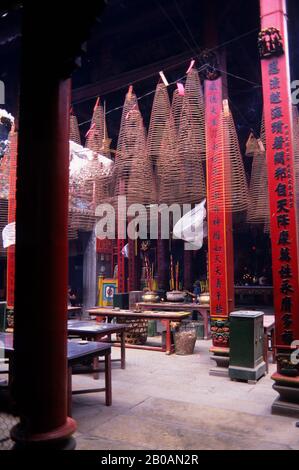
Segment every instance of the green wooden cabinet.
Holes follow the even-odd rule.
[[[230,352],[229,375],[231,379],[251,381],[256,381],[265,374],[266,366],[263,356],[264,344],[263,312],[251,311],[239,311],[230,314]]]

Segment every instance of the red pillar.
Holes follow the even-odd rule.
[[[13,393],[21,423],[12,429],[12,436],[18,448],[50,445],[55,448],[73,445],[70,438],[76,427],[75,421],[67,416],[67,297],[68,241],[67,236],[68,202],[70,80],[62,77],[68,77],[73,63],[68,55],[66,17],[57,15],[56,4],[47,9],[48,23],[43,22],[42,7],[25,1],[23,12],[22,59],[16,200],[16,250],[14,354]],[[37,37],[40,44],[38,60],[35,53]],[[55,35],[52,27],[55,22]]]
[[[294,162],[294,150],[292,130],[292,107],[290,89],[290,81],[288,39],[286,16],[286,0],[260,0],[262,30],[275,27],[276,31],[266,31],[263,36],[259,36],[261,54],[267,157],[270,209],[271,213],[270,223],[272,250],[272,261],[274,292],[274,307],[276,322],[276,341],[278,372],[272,377],[275,382],[274,388],[280,395],[279,399],[274,403],[272,411],[276,413],[294,413],[299,417],[299,365],[293,362],[291,358],[291,345],[294,340],[299,340],[299,294],[298,271],[298,251],[296,227],[296,216]],[[271,47],[271,40],[276,41],[274,45],[275,54]],[[282,50],[280,50],[279,33],[281,36]]]
[[[222,358],[229,355],[229,314],[233,306],[233,262],[232,241],[231,214],[225,210],[225,193],[229,183],[225,179],[224,163],[220,149],[216,150],[216,140],[220,125],[222,110],[222,80],[219,78],[213,81],[205,80],[205,89],[206,128],[207,182],[208,229],[209,251],[209,281],[210,299],[211,327],[213,343],[211,350],[217,363],[217,356]],[[223,134],[222,139],[217,139],[220,146],[226,137]],[[219,191],[215,192],[214,185],[216,179]],[[221,365],[224,359],[220,359]]]
[[[13,130],[10,136],[10,165],[9,186],[8,209],[8,224],[15,222],[16,218],[16,176],[17,154],[17,134]],[[7,248],[7,294],[8,324],[7,324],[9,331],[13,326],[13,319],[14,299],[15,277],[15,246],[13,245]]]

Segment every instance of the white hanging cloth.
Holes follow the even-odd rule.
[[[206,198],[201,203],[196,205],[194,209],[193,209],[182,217],[175,225],[173,230],[173,234],[175,238],[183,240],[189,244],[188,249],[198,250],[202,247],[204,238],[207,236],[207,226],[205,221],[206,215],[206,208],[205,210]]]

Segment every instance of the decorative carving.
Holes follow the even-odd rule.
[[[282,37],[280,31],[273,27],[265,29],[260,32],[258,38],[258,46],[261,59],[272,57],[270,56],[279,56],[284,54],[284,50]]]
[[[229,345],[229,320],[227,319],[211,319],[211,334],[213,342],[213,346],[224,347],[228,347]]]

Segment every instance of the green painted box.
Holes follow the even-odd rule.
[[[229,375],[231,379],[250,381],[256,381],[264,375],[266,370],[266,365],[263,357],[264,343],[263,312],[251,311],[239,311],[230,313],[230,352]]]

